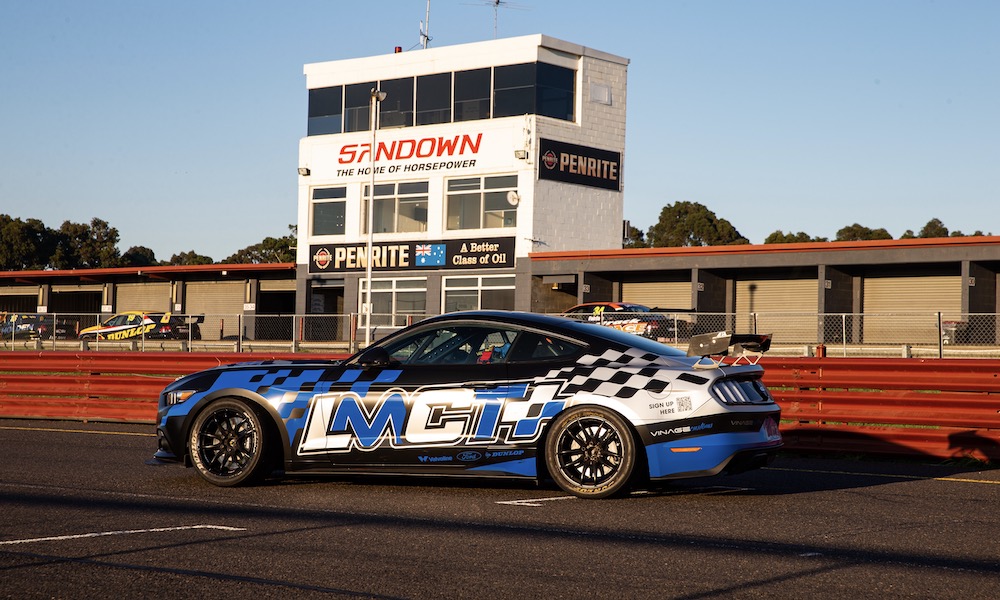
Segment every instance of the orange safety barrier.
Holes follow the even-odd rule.
[[[149,353],[71,352],[44,351],[33,353],[6,353],[0,356],[0,417],[15,418],[36,418],[151,423],[155,422],[159,392],[178,376],[221,365],[249,361],[310,358],[331,359],[345,358],[346,355],[309,355],[286,353],[234,353],[216,354],[177,352]]]
[[[791,449],[930,456],[937,458],[972,458],[980,460],[1000,460],[1000,361],[975,359],[933,359],[767,358],[761,361],[765,369],[765,381],[782,409],[782,431],[787,447]]]
[[[1000,360],[924,359],[764,358],[765,380],[782,409],[781,428],[788,450],[920,455],[941,458],[973,458],[981,460],[1000,460]],[[286,353],[115,353],[42,351],[35,353],[6,353],[0,356],[0,417],[86,420],[154,423],[159,392],[177,376],[224,364],[258,360],[319,358],[336,360],[347,355],[309,355]]]

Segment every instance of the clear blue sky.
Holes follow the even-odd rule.
[[[498,9],[499,38],[541,33],[629,58],[627,147],[624,159],[625,216],[644,231],[656,221],[662,206],[683,200],[703,203],[756,244],[777,229],[833,238],[839,228],[857,222],[872,228],[885,227],[895,238],[938,217],[952,230],[1000,233],[1000,3],[995,0],[702,0],[639,2],[520,0]],[[390,53],[395,45],[417,51],[426,0],[339,1],[133,0],[6,2],[0,5],[0,213],[41,220],[49,227],[101,217],[120,231],[122,251],[138,244],[152,248],[160,260],[190,249],[218,260],[267,236],[282,236],[296,219],[297,145],[306,128],[305,63]],[[494,35],[494,8],[485,0],[434,0],[431,4],[432,47],[492,39]]]

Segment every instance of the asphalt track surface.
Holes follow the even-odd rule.
[[[413,479],[295,478],[251,488],[223,489],[204,484],[190,468],[145,465],[156,445],[150,426],[0,420],[0,598],[490,598],[1000,598],[1000,472],[974,464],[829,459],[783,456],[769,468],[737,476],[689,480],[611,500],[590,501],[571,498],[554,488],[522,484]]]

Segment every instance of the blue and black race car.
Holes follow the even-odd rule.
[[[636,335],[560,317],[501,311],[477,311],[435,316],[389,336],[343,362],[317,360],[252,362],[220,367],[182,377],[168,386],[159,397],[157,461],[184,462],[213,484],[227,487],[256,482],[275,473],[408,474],[550,479],[567,492],[589,499],[622,493],[639,480],[660,480],[738,472],[765,465],[782,445],[778,427],[780,410],[761,381],[763,369],[755,364],[728,365],[702,356],[724,354],[737,339],[722,333],[693,340],[694,356]],[[768,336],[740,336],[743,349],[767,350]]]

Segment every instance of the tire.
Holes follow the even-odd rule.
[[[272,469],[270,446],[271,441],[266,434],[264,423],[258,413],[244,402],[233,399],[222,399],[214,402],[204,409],[196,418],[189,434],[189,449],[192,463],[199,475],[212,484],[224,487],[248,485],[260,482]]]
[[[545,462],[550,475],[558,486],[565,491],[581,498],[605,498],[625,491],[630,482],[636,463],[636,443],[629,425],[622,417],[609,409],[583,406],[571,409],[560,415],[550,425],[545,444]]]

